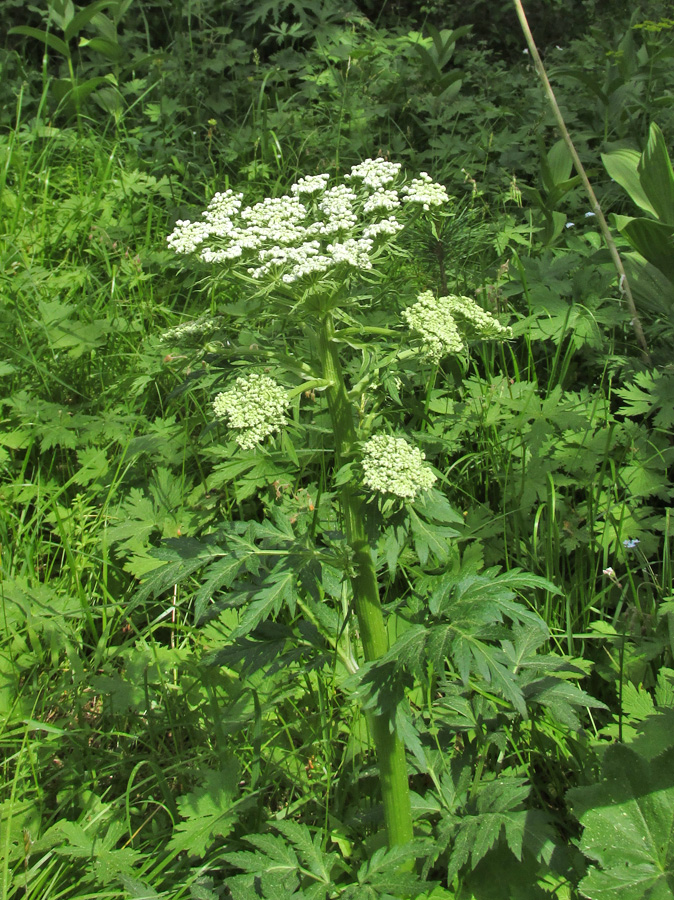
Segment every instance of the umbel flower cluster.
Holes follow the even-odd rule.
[[[506,339],[512,336],[512,330],[507,326],[503,326],[498,320],[468,297],[451,295],[437,298],[429,290],[418,296],[416,303],[401,313],[410,327],[420,337],[422,353],[434,362],[439,362],[445,355],[463,352],[466,339]]]
[[[397,234],[403,227],[402,218],[406,210],[440,206],[449,200],[446,189],[425,173],[407,182],[401,172],[401,165],[377,157],[353,166],[342,182],[329,187],[330,175],[324,174],[303,177],[291,187],[289,194],[278,198],[268,198],[251,206],[243,206],[243,195],[230,190],[216,194],[204,212],[202,221],[178,220],[172,233],[167,239],[170,247],[180,254],[195,253],[206,263],[230,263],[236,260],[245,265],[248,275],[255,279],[280,277],[285,284],[322,274],[339,265],[362,269],[372,269],[372,255],[379,244]]]
[[[234,433],[235,440],[242,449],[252,449],[269,435],[284,426],[287,422],[285,414],[289,405],[285,389],[268,375],[254,373],[237,378],[232,389],[216,395],[213,406],[216,417],[226,419],[229,427]]]
[[[403,438],[387,435],[374,435],[362,446],[362,464],[365,485],[371,489],[383,494],[391,494],[402,499],[413,499],[420,493],[431,488],[437,478],[428,466],[424,464],[425,455],[419,448],[412,446]]]

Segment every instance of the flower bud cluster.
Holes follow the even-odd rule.
[[[402,315],[410,327],[421,338],[421,353],[437,364],[445,355],[463,352],[466,338],[479,338],[483,339],[496,338],[506,339],[512,336],[512,329],[503,325],[489,313],[477,305],[472,299],[453,295],[436,298],[430,290],[419,295],[415,304],[403,311]]]
[[[364,484],[373,490],[385,494],[392,494],[402,499],[413,499],[421,492],[430,489],[437,478],[429,467],[424,464],[425,454],[416,447],[412,446],[403,438],[399,438],[389,435],[375,435],[364,444],[362,450],[362,466],[364,474]]]
[[[353,166],[344,183],[328,187],[329,174],[305,176],[292,185],[289,194],[278,198],[268,198],[251,206],[242,207],[242,195],[229,190],[215,195],[204,212],[202,221],[178,220],[167,244],[178,253],[197,253],[204,262],[215,264],[240,260],[253,279],[278,278],[289,284],[306,277],[319,276],[337,266],[370,270],[375,243],[389,240],[404,227],[392,212],[405,205],[416,204],[426,209],[449,201],[445,187],[434,183],[424,173],[407,186],[401,173],[401,165],[377,157]]]
[[[459,321],[466,336],[470,338],[485,339],[508,339],[512,337],[512,329],[508,326],[504,326],[491,314],[478,305],[475,301],[468,297],[451,295],[445,299],[453,317]]]
[[[216,417],[226,419],[228,427],[235,432],[234,436],[236,441],[242,449],[252,449],[269,435],[287,423],[286,414],[289,404],[284,388],[273,379],[263,374],[253,373],[236,379],[233,388],[217,395],[212,403]]]
[[[435,298],[431,291],[426,291],[419,295],[416,303],[402,312],[402,315],[412,330],[421,337],[421,352],[434,362],[438,362],[446,355],[453,353],[459,353],[463,350],[464,344],[453,317],[446,302],[447,298]]]
[[[205,335],[215,330],[224,319],[220,316],[208,318],[202,318],[173,327],[161,334],[159,340],[163,342],[171,341],[175,343],[190,337]]]

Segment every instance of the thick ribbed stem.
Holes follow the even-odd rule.
[[[350,484],[340,487],[340,499],[344,520],[346,538],[352,552],[355,572],[351,579],[355,609],[366,661],[379,660],[388,650],[388,639],[382,612],[376,575],[371,551],[366,535],[360,497]],[[369,721],[378,761],[385,820],[389,848],[405,843],[413,838],[412,816],[404,746],[395,733],[390,733],[388,717],[371,715]],[[334,431],[336,462],[338,468],[350,459],[357,439],[352,406],[348,398],[336,342],[332,316],[329,312],[321,322],[319,348],[324,379],[330,383],[326,391]]]

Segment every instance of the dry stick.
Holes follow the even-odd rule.
[[[541,80],[564,140],[571,154],[576,171],[580,177],[590,201],[592,209],[596,216],[619,277],[619,290],[626,300],[631,317],[631,323],[645,363],[649,368],[653,365],[641,323],[621,258],[601,208],[567,129],[545,69],[532,35],[521,0],[513,0],[518,17],[537,72]]]

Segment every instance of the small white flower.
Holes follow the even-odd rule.
[[[210,230],[207,224],[202,222],[192,222],[189,220],[177,220],[174,227],[174,231],[167,237],[167,243],[175,252],[185,254],[193,252],[208,237]]]
[[[293,267],[291,271],[282,276],[282,281],[288,284],[292,283],[304,277],[321,273],[326,271],[336,264],[333,258],[323,255],[319,255],[310,258]]]
[[[411,445],[403,438],[399,438],[389,435],[375,435],[364,444],[362,450],[363,454],[362,463],[365,485],[375,491],[385,494],[392,494],[403,499],[412,499],[423,491],[430,489],[436,480],[436,476],[424,462],[425,456],[418,448]]]
[[[243,196],[230,189],[216,193],[203,213],[203,221],[178,220],[167,242],[176,253],[195,253],[206,264],[240,263],[241,268],[256,280],[277,279],[288,285],[302,278],[318,277],[340,264],[360,269],[372,269],[372,251],[401,231],[402,205],[421,204],[426,210],[448,200],[445,188],[432,182],[425,172],[398,191],[393,183],[404,184],[400,165],[379,157],[354,165],[343,183],[328,188],[329,176],[325,173],[300,177],[287,195],[263,200],[243,208]]]
[[[333,187],[327,190],[320,200],[318,208],[324,217],[324,221],[315,223],[309,229],[319,235],[331,235],[341,231],[348,231],[356,225],[358,220],[354,210],[354,205],[357,200],[357,194],[346,185],[342,184]]]
[[[289,262],[294,263],[296,268],[301,267],[306,264],[309,259],[318,255],[321,246],[317,240],[303,243],[300,247],[283,247],[277,246],[259,251],[259,259],[264,262],[266,260],[265,264],[256,269],[252,268],[248,270],[253,278],[259,279],[275,268],[281,267]]]
[[[273,379],[263,374],[253,373],[246,376],[237,378],[232,389],[218,394],[213,402],[215,417],[227,419],[227,426],[235,432],[234,436],[236,441],[242,449],[252,449],[269,435],[287,423],[285,414],[289,406],[285,389]]]
[[[224,220],[231,221],[231,218],[237,214],[242,204],[243,195],[234,193],[230,188],[224,192],[217,192],[212,199],[203,214],[205,219],[211,223],[216,224]]]

